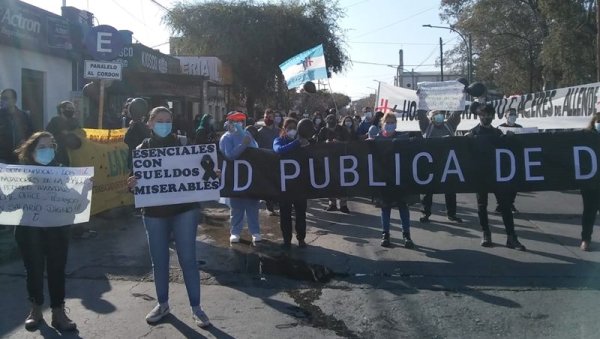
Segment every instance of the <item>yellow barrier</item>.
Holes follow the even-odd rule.
[[[80,148],[73,150],[69,150],[70,162],[72,167],[89,166],[94,166],[94,182],[92,199],[91,214],[92,215],[120,206],[133,205],[133,195],[128,192],[126,183],[126,179],[129,173],[127,165],[128,147],[123,141],[126,129],[107,130],[101,129],[83,129],[80,133],[82,143]]]

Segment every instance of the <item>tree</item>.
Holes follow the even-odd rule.
[[[529,92],[590,82],[595,73],[595,13],[592,0],[507,0],[503,1],[491,0],[442,0],[441,9],[441,17],[453,27],[464,34],[472,34],[474,61],[474,79],[485,82],[492,89],[496,88],[507,94]],[[463,64],[467,54],[465,46],[462,45],[447,53],[446,60],[459,67]]]
[[[325,57],[330,72],[341,72],[349,59],[343,48],[343,32],[337,23],[344,13],[340,8],[337,1],[319,0],[288,1],[277,4],[258,4],[250,0],[233,2],[221,0],[208,2],[192,4],[178,3],[165,17],[165,21],[171,28],[173,32],[181,36],[178,48],[181,54],[216,56],[231,65],[235,78],[239,83],[249,114],[252,114],[257,99],[265,101],[274,96],[282,98],[288,95],[278,64],[303,51],[322,43],[325,51]],[[277,102],[285,102],[284,98]]]
[[[334,92],[331,94],[327,91],[321,90],[314,94],[304,93],[296,93],[290,94],[290,98],[291,108],[302,113],[306,112],[310,114],[316,111],[324,112],[329,109],[337,107],[340,111],[340,114],[344,114],[346,110],[344,109],[351,101],[350,97],[344,94]]]

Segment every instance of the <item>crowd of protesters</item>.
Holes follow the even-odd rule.
[[[256,124],[245,114],[239,111],[230,112],[225,118],[224,132],[219,136],[215,118],[208,114],[195,116],[193,133],[188,133],[188,138],[175,133],[177,119],[167,107],[150,108],[145,100],[140,98],[130,98],[123,104],[122,127],[127,127],[124,141],[130,152],[137,148],[173,147],[191,144],[217,144],[220,153],[228,160],[237,160],[248,148],[260,148],[280,154],[293,154],[308,146],[332,143],[367,142],[377,143],[388,140],[405,140],[421,138],[438,138],[455,136],[460,120],[460,112],[431,111],[419,113],[420,131],[399,132],[396,113],[375,111],[368,107],[364,108],[362,115],[341,115],[334,108],[325,112],[302,113],[291,112],[287,115],[272,109],[265,109],[261,125]],[[196,237],[199,209],[199,203],[167,204],[160,206],[144,208],[142,212],[153,270],[157,301],[157,305],[145,316],[148,323],[156,323],[169,313],[169,242],[174,238],[177,255],[182,269],[193,319],[201,327],[210,326],[210,320],[200,305],[200,283],[196,257]],[[62,101],[57,106],[57,115],[50,120],[45,131],[34,131],[29,115],[16,107],[17,91],[5,88],[0,95],[0,163],[45,166],[70,166],[69,149],[77,149],[81,144],[81,133],[76,108],[71,101]],[[15,237],[21,252],[27,274],[27,288],[31,309],[24,325],[29,329],[37,328],[42,319],[44,265],[45,261],[52,309],[52,325],[61,330],[75,330],[77,325],[65,314],[65,267],[67,259],[69,226],[48,228],[39,228],[22,225],[15,228]],[[420,202],[423,208],[420,223],[427,223],[431,215],[432,193],[425,194],[421,200],[417,194],[400,194],[395,188],[385,188],[372,200],[380,210],[382,239],[381,247],[391,246],[390,228],[392,208],[399,210],[404,248],[416,247],[411,235],[411,223],[409,206]],[[492,243],[487,209],[489,193],[495,193],[497,203],[496,212],[501,214],[507,236],[506,247],[524,251],[526,247],[518,241],[513,218],[515,211],[515,192],[476,192],[478,216],[482,232],[481,246],[490,247]],[[294,228],[299,248],[306,248],[307,211],[308,203],[306,198],[280,201],[266,201],[266,208],[270,215],[279,217],[284,250],[291,249]],[[260,200],[251,198],[231,198],[224,201],[230,208],[230,244],[240,243],[242,230],[246,221],[254,245],[262,240],[259,219]],[[582,189],[583,206],[581,250],[590,250],[592,229],[600,206],[600,188]],[[474,102],[469,109],[479,117],[479,124],[468,132],[466,137],[503,134],[501,130],[492,126],[495,110],[491,104]],[[348,197],[331,197],[324,208],[326,212],[352,213],[348,205]],[[445,194],[447,219],[460,224],[463,220],[457,216],[456,194]],[[600,113],[595,113],[586,129],[591,133],[600,133]],[[509,111],[502,127],[518,128],[516,111]],[[132,174],[127,180],[128,187],[133,190],[138,179]],[[131,170],[132,165],[131,156],[127,162]]]

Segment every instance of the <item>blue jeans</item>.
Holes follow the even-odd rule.
[[[260,234],[260,229],[258,216],[259,206],[259,200],[239,198],[231,198],[230,203],[231,209],[230,213],[231,225],[231,234],[239,236],[243,228],[244,222],[244,216],[247,216],[248,228],[251,234]]]
[[[165,303],[168,301],[169,279],[169,261],[170,257],[169,250],[170,234],[173,233],[175,240],[175,245],[180,266],[182,270],[185,284],[190,304],[192,307],[200,305],[200,277],[197,265],[196,256],[196,245],[197,223],[200,211],[196,208],[170,217],[160,218],[143,216],[143,221],[146,228],[148,242],[153,268],[153,272],[157,298],[159,303]]]
[[[398,208],[402,225],[403,233],[410,233],[410,213],[407,204],[401,204]],[[390,232],[390,227],[391,207],[381,207],[381,212],[382,232]]]

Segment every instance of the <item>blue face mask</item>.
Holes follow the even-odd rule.
[[[395,123],[387,123],[384,125],[384,129],[386,133],[390,134],[395,132],[396,130],[397,124]]]
[[[444,115],[440,114],[436,114],[438,115],[435,115],[433,120],[435,121],[433,122],[440,124],[444,122]]]
[[[596,131],[600,132],[600,123],[595,123],[595,127]]]
[[[54,148],[43,148],[41,149],[36,149],[34,155],[34,159],[38,164],[45,165],[49,164],[54,158],[55,156],[55,152]]]
[[[3,109],[8,107],[8,102],[5,100],[0,100],[0,109]]]
[[[156,122],[153,128],[153,132],[158,136],[162,138],[166,137],[167,136],[171,133],[172,129],[172,123],[168,123]]]
[[[244,130],[242,122],[234,122],[233,125],[236,131],[240,133],[244,131]]]

